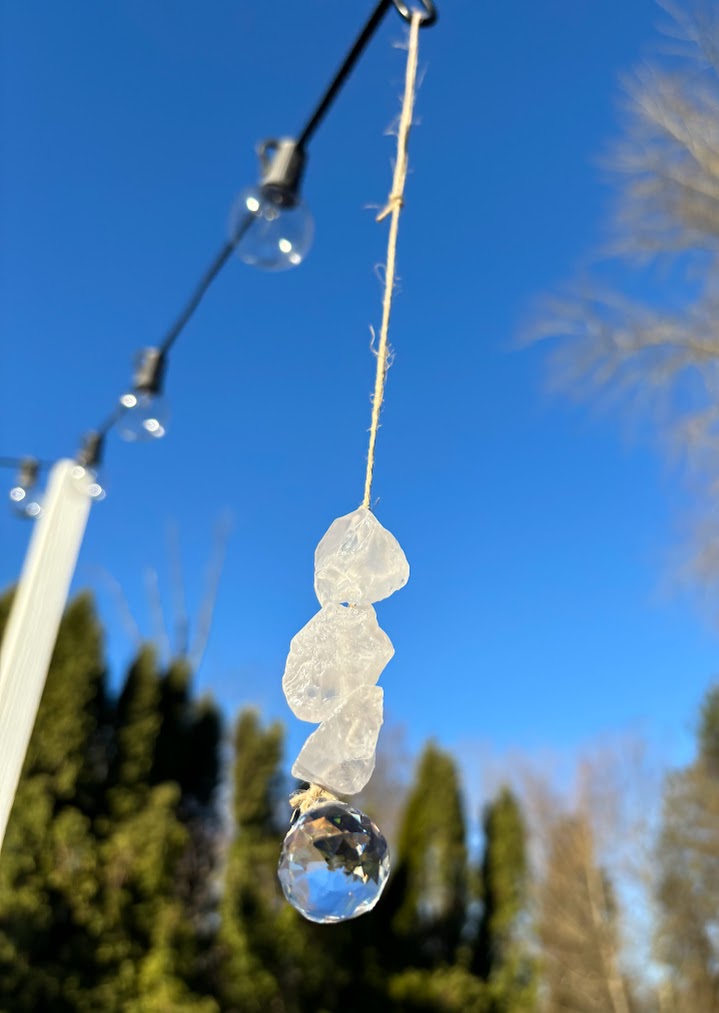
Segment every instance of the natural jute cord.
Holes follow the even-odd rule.
[[[398,130],[397,154],[391,192],[386,206],[377,216],[378,222],[390,215],[390,220],[381,325],[376,355],[377,359],[364,493],[361,506],[369,509],[375,460],[376,444],[389,360],[389,344],[388,337],[396,268],[396,256],[400,215],[404,202],[404,192],[408,166],[408,142],[414,107],[418,59],[418,47],[419,31],[423,15],[418,11],[413,14],[409,32],[408,54],[402,110]]]

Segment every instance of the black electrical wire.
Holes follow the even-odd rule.
[[[393,0],[380,0],[380,2],[360,33],[322,98],[299,135],[297,142],[299,148],[304,149],[326,115],[331,105],[370,41],[376,32],[388,11],[393,4]]]
[[[174,344],[191,318],[212,283],[229,259],[236,245],[251,225],[254,216],[248,215],[247,219],[242,224],[233,237],[224,244],[200,280],[184,308],[168,331],[159,347],[161,354],[166,355]]]
[[[7,468],[20,469],[27,461],[33,461],[40,469],[50,468],[54,463],[54,461],[37,459],[29,455],[19,457],[5,456],[0,456],[0,468]]]

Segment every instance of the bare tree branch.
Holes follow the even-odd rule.
[[[167,527],[167,544],[170,567],[173,608],[173,618],[174,640],[173,651],[176,657],[183,657],[187,654],[189,645],[189,622],[182,565],[179,527],[176,521],[170,521]]]
[[[197,671],[202,663],[209,639],[219,586],[234,519],[228,510],[216,525],[213,551],[208,565],[206,579],[206,591],[200,609],[197,622],[197,632],[189,652],[190,661],[193,671]]]
[[[157,647],[160,658],[169,660],[171,656],[171,647],[166,625],[160,592],[158,574],[156,568],[146,567],[145,572],[145,586],[153,628],[153,639]]]

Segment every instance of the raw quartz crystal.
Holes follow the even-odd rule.
[[[335,520],[318,545],[315,554],[315,590],[319,601],[324,606],[330,603],[348,603],[358,605],[368,605],[388,597],[407,583],[409,576],[409,564],[397,539],[381,525],[369,509],[362,507]]]
[[[374,770],[376,745],[383,718],[383,690],[377,686],[360,686],[338,704],[332,712],[308,738],[292,768],[293,777],[325,787],[337,794],[352,795],[362,790],[369,780]]]
[[[336,705],[359,687],[375,685],[382,671],[394,654],[394,649],[388,636],[379,626],[373,606],[349,606],[331,603],[324,606],[296,635],[291,642],[283,679],[283,689],[289,705],[295,715],[302,720],[320,722],[329,717]]]
[[[356,917],[372,909],[378,900],[389,875],[389,855],[386,841],[377,827],[364,813],[342,802],[328,802],[311,809],[299,818],[284,840],[278,873],[286,899],[309,920],[320,923],[334,923]]]

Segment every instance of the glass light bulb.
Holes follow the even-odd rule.
[[[84,488],[93,501],[99,502],[105,499],[107,495],[107,490],[106,483],[104,479],[97,469],[91,468],[87,468],[77,463],[71,472],[72,477]]]
[[[168,405],[163,397],[149,392],[137,391],[123,395],[120,400],[122,406],[126,409],[118,422],[118,431],[121,437],[129,442],[148,442],[165,436],[169,415]]]
[[[42,507],[36,495],[32,495],[32,490],[24,488],[21,486],[16,486],[11,489],[9,494],[11,505],[17,515],[24,518],[35,519],[42,513]]]
[[[254,217],[248,229],[235,245],[236,254],[246,263],[267,270],[283,270],[299,265],[305,258],[310,248],[314,234],[314,221],[306,205],[297,197],[292,204],[282,202],[281,198],[274,199],[260,188],[250,188],[240,194],[231,212],[230,221],[230,237],[233,238],[244,225],[248,214]]]

